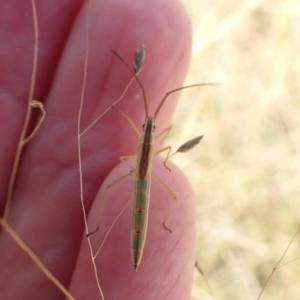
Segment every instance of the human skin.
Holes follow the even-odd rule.
[[[95,281],[85,232],[80,197],[77,142],[77,120],[83,83],[88,2],[69,1],[39,1],[37,8],[39,35],[39,47],[38,66],[34,98],[44,103],[46,118],[35,137],[25,146],[21,159],[16,180],[8,222],[21,238],[61,283],[68,288],[76,299],[101,299]],[[150,0],[137,2],[116,0],[93,2],[89,15],[90,20],[88,69],[81,128],[85,128],[120,96],[132,76],[120,61],[109,50],[113,49],[131,64],[135,50],[145,43],[147,52],[144,68],[139,77],[145,88],[152,114],[166,92],[181,86],[188,67],[191,43],[191,31],[189,21],[180,3],[174,0]],[[172,191],[177,196],[177,202],[167,222],[172,234],[163,228],[162,223],[172,203],[171,197],[159,183],[152,179],[149,225],[144,255],[138,271],[134,273],[130,258],[130,236],[132,213],[130,204],[115,224],[96,260],[100,282],[105,299],[189,299],[194,262],[195,232],[194,194],[182,172],[170,163],[171,173],[161,166],[161,160],[155,160],[153,171]],[[31,2],[19,1],[2,1],[0,5],[0,77],[1,91],[0,95],[1,171],[1,205],[4,210],[8,183],[19,138],[25,117],[33,59],[34,34]],[[98,224],[100,206],[104,199],[104,191],[107,184],[130,171],[127,164],[118,164],[120,155],[135,155],[138,145],[138,137],[126,120],[114,110],[110,110],[82,138],[83,188],[89,227],[93,229]],[[0,238],[0,283],[1,299],[64,299],[63,295],[2,228]],[[99,246],[107,229],[132,197],[133,189],[133,176],[129,176],[111,188],[107,194],[100,231],[91,236],[93,247]],[[134,84],[117,106],[132,118],[141,130],[145,115],[140,87]],[[177,95],[173,95],[165,104],[157,118],[156,127],[158,133],[169,126]],[[30,129],[34,127],[41,115],[33,111]],[[161,148],[159,139],[155,149]]]

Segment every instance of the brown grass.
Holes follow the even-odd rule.
[[[299,1],[199,1],[183,0],[193,24],[194,36],[192,60],[186,84],[202,82],[220,82],[221,86],[183,91],[173,124],[176,130],[172,131],[170,144],[178,144],[196,135],[204,134],[204,138],[199,147],[186,155],[179,155],[174,159],[185,170],[193,185],[197,196],[198,214],[198,238],[197,259],[206,274],[216,299],[256,299],[269,275],[288,245],[299,225],[299,201],[300,195],[299,180],[300,168],[299,161],[300,103],[299,99],[300,41],[299,25],[300,5]],[[277,270],[272,277],[261,299],[299,299],[300,260],[296,260]],[[196,272],[192,299],[212,299],[203,279]],[[292,260],[299,255],[299,238],[298,234],[282,263]],[[181,126],[181,119],[188,120]]]

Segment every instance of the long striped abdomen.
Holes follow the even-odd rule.
[[[133,225],[131,237],[131,256],[135,271],[136,271],[140,263],[143,253],[146,238],[148,221],[148,214],[150,195],[150,190],[151,182],[149,175],[147,179],[135,179],[135,193],[133,201],[134,201],[133,206]]]

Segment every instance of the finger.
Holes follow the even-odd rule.
[[[0,26],[1,30],[0,39],[1,48],[0,57],[1,64],[0,73],[1,99],[0,103],[1,107],[0,112],[0,135],[3,142],[0,148],[1,182],[0,186],[1,198],[1,207],[5,199],[7,187],[20,133],[24,122],[27,108],[30,86],[30,82],[33,70],[33,61],[35,42],[33,10],[30,1],[2,1],[0,5]],[[39,35],[38,46],[38,72],[34,86],[34,99],[43,102],[49,90],[54,72],[60,56],[61,51],[73,21],[75,17],[81,1],[75,1],[71,0],[63,2],[68,9],[64,10],[62,5],[61,1],[51,2],[44,1],[37,4],[38,26]],[[61,14],[62,10],[64,11],[63,17],[57,18]],[[48,29],[51,23],[51,30]]]
[[[85,282],[88,281],[90,284],[91,280],[94,280],[94,275],[89,268],[90,266],[91,268],[91,263],[87,249],[87,245],[85,239],[84,239],[79,261],[77,266],[76,268],[76,272],[72,281],[72,288],[71,290],[79,297],[85,293],[86,291],[85,286],[86,286]],[[189,253],[188,255],[184,255],[182,256],[186,263],[186,267],[183,272],[186,276],[184,276],[185,280],[181,281],[181,284],[177,286],[181,291],[180,290],[180,294],[178,294],[179,290],[174,290],[177,295],[181,295],[179,296],[178,300],[183,298],[179,298],[183,295],[187,297],[189,290],[191,282],[191,274],[193,266],[193,254],[192,256],[193,250],[192,251],[193,247],[193,238],[189,238],[191,239],[187,239],[192,243],[188,244],[187,249]],[[117,295],[113,293],[117,293],[116,289],[114,289],[110,290],[110,286],[109,284],[110,280],[114,279],[113,282],[115,285],[115,279],[114,274],[116,274],[116,269],[120,270],[121,274],[124,270],[122,267],[122,262],[118,259],[118,255],[114,256],[112,254],[112,258],[113,256],[116,263],[117,264],[111,264],[110,267],[114,267],[112,273],[110,268],[105,268],[100,264],[99,273],[100,271],[100,284],[105,286],[104,287],[104,295]],[[112,140],[116,141],[117,147],[117,148],[122,147],[124,150],[124,145],[125,143],[125,147],[131,147],[132,150],[132,145],[136,144],[137,146],[137,139],[130,126],[127,126],[130,129],[126,129],[126,122],[125,126],[121,126],[122,129],[121,132],[117,132],[117,137],[115,134],[113,135],[114,139]],[[130,274],[132,274],[130,259],[130,257],[128,254],[127,258],[127,262],[126,266],[127,268],[125,272],[125,276],[118,276],[118,281],[116,285],[114,286],[118,286],[118,291],[120,286],[125,288],[120,290],[124,297],[124,291],[129,291],[124,287],[126,286],[132,287],[133,281],[132,282],[132,277],[126,275],[126,273],[129,269]],[[145,63],[144,74],[141,75],[141,79],[144,84],[145,82],[145,88],[148,84],[149,85],[153,87],[149,89],[146,88],[146,91],[150,90],[150,94],[153,89],[156,93],[152,93],[155,94],[160,94],[158,93],[157,92],[157,86],[159,86],[162,91],[163,89],[162,85],[161,83],[152,85],[153,81],[151,81],[147,78],[148,73],[145,72],[146,68],[147,65]],[[128,97],[129,100],[126,103],[127,97],[122,103],[121,101],[120,106],[124,105],[124,108],[125,112],[129,114],[127,110],[129,109],[128,107],[133,101],[134,97]],[[168,63],[172,65],[172,61],[168,60],[168,51],[164,51],[159,54],[163,55],[163,60],[162,60],[160,65],[162,64],[166,64]],[[171,88],[168,88],[168,84],[173,88],[172,83],[167,80],[164,79],[164,77],[158,77],[154,79],[159,79],[165,83],[164,87],[167,86],[165,90],[161,93],[162,95]],[[89,290],[89,294],[90,296],[95,295],[95,297],[99,297],[96,289],[96,285],[94,284],[93,286],[89,285],[90,289]],[[154,99],[154,102],[151,102],[151,109],[156,106],[159,101],[160,97],[147,97],[152,100]],[[138,116],[137,112],[136,115],[137,115],[132,118],[139,124],[141,124],[141,122],[139,123],[138,121],[143,119],[144,115],[145,114]],[[98,212],[100,211],[93,207],[92,211],[96,211],[95,213],[97,217],[94,218],[94,227],[97,223],[98,219]],[[130,114],[133,113],[133,115],[135,115],[136,110],[138,113],[137,105],[136,105],[132,108],[130,108]],[[135,143],[131,143],[132,138],[130,138],[130,135],[126,133],[126,130],[127,130],[131,130],[131,133],[134,138]],[[102,253],[104,252],[100,251],[99,259],[103,258],[107,258],[106,254],[107,252]],[[178,71],[178,76],[182,76],[182,73],[184,68],[180,68],[180,65]],[[125,248],[124,248],[120,246],[120,248],[115,246],[120,244],[113,243],[113,247],[120,250],[120,249],[124,249],[125,252]],[[187,56],[188,50],[184,50],[186,51],[181,51],[186,54],[185,55],[185,59],[184,59],[180,61],[186,62],[186,58]],[[104,233],[108,228],[110,223],[105,223],[104,219],[102,224],[108,224],[105,226]],[[110,222],[116,218],[117,214],[115,211],[115,214],[111,216]],[[129,247],[129,235],[128,230],[127,235],[123,235],[128,239],[127,247]],[[186,231],[191,233],[192,236],[193,234],[193,226],[190,226],[190,231],[188,230]],[[126,211],[124,214],[124,219],[131,220],[131,216],[127,217],[126,216]],[[170,106],[164,109],[165,112],[171,111]],[[168,123],[168,115],[167,117],[162,120],[166,123],[164,124]],[[123,205],[120,205],[120,208],[118,205],[118,212],[123,209]],[[174,105],[174,102],[171,101],[166,103],[168,105]],[[156,38],[153,42],[155,46],[158,41]],[[138,294],[137,293],[137,298],[138,298],[140,294],[139,293],[144,291],[140,290]],[[110,215],[106,210],[105,215],[105,216]],[[183,25],[182,27],[187,29],[187,25]],[[181,265],[182,267],[180,260],[178,265],[177,263],[177,267]],[[159,76],[163,75],[159,71],[158,76]],[[174,278],[178,278],[178,273],[177,273]],[[169,41],[167,37],[165,37],[165,41]],[[127,199],[127,200],[131,198],[131,193]],[[153,62],[151,66],[155,65],[156,66],[155,62]],[[122,152],[124,153],[119,153],[122,154],[126,154],[129,152]],[[100,234],[99,234],[99,240],[101,235],[102,238],[104,236]],[[181,84],[179,83],[175,83],[177,86]],[[123,195],[123,190],[120,194],[118,195]],[[108,259],[109,263],[112,263],[112,261]],[[125,283],[121,286],[120,284],[121,282]],[[144,26],[148,25],[149,27],[149,24],[143,24]],[[146,78],[147,79],[143,79],[143,76],[147,77]],[[193,220],[193,218],[188,218],[189,220]],[[106,243],[111,244],[108,240]],[[122,246],[126,246],[124,242]],[[136,19],[133,17],[129,18],[132,19]],[[110,203],[110,200],[108,200],[107,203]],[[161,224],[162,220],[160,223],[159,221],[159,223],[162,228]],[[175,250],[174,254],[178,253]],[[122,77],[127,75],[125,73]],[[162,11],[160,8],[158,11]],[[141,108],[140,111],[144,111]],[[160,125],[164,122],[162,122],[158,125]],[[114,229],[117,231],[118,233],[118,229]],[[95,245],[97,245],[97,242],[95,242]],[[180,251],[180,248],[176,249]],[[153,295],[150,292],[149,295]],[[128,223],[126,223],[130,226],[128,221]],[[179,222],[178,224],[183,224]],[[129,265],[131,267],[128,269]],[[123,253],[123,250],[120,251]],[[119,53],[121,50],[120,51],[117,50]],[[146,58],[146,62],[147,64],[147,60]],[[119,196],[115,196],[115,198],[117,197]],[[160,274],[164,274],[163,272]],[[171,294],[169,290],[170,296]],[[109,300],[110,296],[108,296]],[[147,59],[149,56],[148,54]],[[126,253],[129,253],[129,249],[128,252]],[[110,277],[113,276],[114,278]],[[160,122],[160,120],[157,121]],[[161,127],[164,128],[164,126]],[[193,221],[190,222],[193,223]],[[174,237],[176,237],[175,234]],[[121,266],[121,268],[118,267]],[[108,285],[105,284],[108,283]],[[173,80],[174,82],[174,77]],[[150,229],[150,224],[149,227]],[[175,264],[174,267],[176,266]]]
[[[24,120],[27,107],[30,81],[33,67],[33,56],[35,43],[34,36],[34,26],[32,9],[30,1],[1,1],[1,8],[1,36],[1,67],[0,71],[1,93],[1,112],[0,125],[1,138],[4,142],[0,145],[1,157],[1,177],[2,207],[6,198],[8,181],[11,173],[13,161]],[[8,221],[17,232],[23,241],[30,247],[55,275],[55,268],[50,268],[56,257],[61,252],[56,246],[61,242],[52,235],[47,235],[45,228],[60,226],[58,222],[53,222],[53,210],[44,208],[39,212],[39,204],[50,199],[46,197],[51,193],[51,189],[46,189],[46,186],[40,186],[41,173],[46,174],[45,161],[39,161],[40,171],[31,168],[32,159],[19,174],[15,187],[11,213]],[[48,90],[62,45],[76,15],[80,1],[63,2],[69,8],[65,11],[64,18],[56,19],[62,10],[61,2],[40,2],[37,6],[39,36],[38,75],[35,84],[34,98],[42,101]],[[61,294],[47,278],[43,276],[39,269],[10,237],[2,230],[0,242],[1,246],[1,270],[8,270],[1,275],[1,297],[20,299],[24,297],[30,299],[39,298],[46,294],[50,298]],[[61,281],[67,283],[65,273],[61,272]],[[67,271],[70,264],[64,266]],[[23,163],[27,160],[22,155]],[[48,25],[52,24],[50,31]],[[30,180],[26,182],[27,176]],[[44,150],[40,148],[38,152]]]

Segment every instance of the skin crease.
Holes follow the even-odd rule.
[[[83,78],[83,72],[86,47],[87,2],[67,1],[38,1],[37,8],[39,27],[39,51],[37,76],[33,98],[43,102],[47,115],[45,120],[34,139],[24,148],[16,182],[8,222],[23,240],[62,284],[69,288],[76,299],[101,299],[96,286],[85,235],[80,199],[77,142],[77,121]],[[133,3],[129,0],[94,1],[90,13],[89,58],[87,82],[82,119],[82,130],[86,127],[120,96],[131,76],[122,63],[110,53],[110,48],[116,51],[130,64],[135,50],[145,43],[147,52],[143,71],[139,76],[145,88],[149,101],[150,113],[153,113],[160,100],[166,92],[181,86],[188,67],[191,43],[191,31],[189,21],[180,3],[174,0],[150,0]],[[162,223],[172,202],[171,197],[162,186],[152,179],[149,225],[144,255],[138,273],[133,271],[130,258],[130,230],[132,213],[130,204],[117,222],[104,245],[97,260],[99,280],[106,299],[189,299],[194,264],[195,230],[194,196],[190,186],[182,173],[170,163],[171,173],[161,166],[161,159],[155,159],[153,171],[179,198],[167,223],[172,230],[171,234],[163,228]],[[0,87],[0,131],[2,142],[0,147],[1,179],[1,208],[5,206],[6,192],[16,148],[25,116],[32,66],[34,36],[31,1],[13,1],[2,1],[0,5]],[[125,119],[112,109],[82,137],[83,178],[84,199],[86,208],[89,213],[89,228],[94,229],[99,219],[99,210],[106,185],[129,171],[127,164],[118,164],[120,155],[134,155],[138,146],[138,137]],[[2,228],[0,236],[0,281],[1,299],[64,299],[62,293],[42,273]],[[100,231],[91,237],[93,245],[96,249],[110,225],[132,196],[133,177],[129,176],[109,190]],[[141,91],[135,83],[117,106],[132,118],[140,130],[145,116]],[[157,134],[168,126],[175,104],[176,94],[168,99],[157,118]],[[31,130],[40,115],[34,110],[32,117]],[[161,148],[159,139],[156,148]]]

